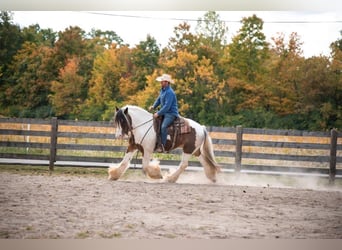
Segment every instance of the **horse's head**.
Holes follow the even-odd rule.
[[[116,137],[118,138],[127,135],[129,136],[129,132],[133,131],[132,130],[132,120],[129,114],[128,113],[128,107],[121,109],[120,109],[116,107],[116,112],[114,116],[114,126],[116,129]]]

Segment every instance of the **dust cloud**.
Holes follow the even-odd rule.
[[[275,174],[248,173],[244,172],[237,173],[224,171],[218,174],[217,177],[217,182],[213,185],[227,185],[240,186],[263,187],[289,188],[302,189],[322,190],[337,191],[342,191],[342,178],[335,179],[335,185],[329,185],[329,176],[308,174],[307,175],[301,174],[281,173]],[[199,170],[187,170],[181,174],[177,183],[198,184],[214,184],[208,179],[200,168]],[[169,170],[165,170],[163,174],[169,174],[175,171],[175,168],[170,168]]]

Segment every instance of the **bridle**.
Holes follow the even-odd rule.
[[[132,120],[128,113],[126,117],[126,115],[124,111],[123,113],[121,109],[121,115],[123,115],[126,122],[128,126],[128,130],[127,133],[123,130],[121,131],[129,136],[129,144],[133,145],[135,148],[139,149],[136,155],[136,160],[139,152],[142,147],[141,145],[146,136],[149,132],[151,129],[153,125],[153,122],[152,124],[147,130],[141,140],[139,144],[136,143],[133,131],[134,130],[152,121],[153,119],[153,118],[146,121],[134,127],[132,125]],[[123,129],[122,127],[124,127],[120,123],[121,129]],[[120,112],[120,109],[119,111],[116,112]]]
[[[131,117],[127,114],[127,116],[121,109],[121,114],[124,118],[128,126],[128,131],[121,131],[124,133],[128,135],[131,142],[132,139],[132,143],[136,145],[134,136],[133,131],[134,130],[152,121],[154,119],[152,118],[150,119],[134,127],[133,128],[132,121]],[[141,145],[146,136],[152,127],[153,126],[153,122],[152,124],[148,129],[142,138],[139,144]],[[123,129],[122,123],[121,125],[120,123],[121,129]]]

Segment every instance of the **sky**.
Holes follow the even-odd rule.
[[[78,26],[88,33],[92,29],[108,30],[116,32],[122,39],[132,47],[136,45],[141,41],[145,41],[147,36],[150,35],[156,39],[158,44],[162,47],[167,46],[170,37],[174,36],[174,28],[184,21],[188,22],[191,26],[193,33],[197,24],[197,20],[203,17],[206,11],[110,11],[106,12],[94,11],[13,11],[13,22],[19,25],[23,28],[33,24],[39,24],[42,29],[51,28],[54,32],[63,31],[70,26]],[[302,44],[303,55],[307,57],[323,55],[329,56],[330,52],[330,44],[342,37],[340,33],[342,29],[342,11],[338,10],[334,11],[217,11],[222,21],[225,21],[228,28],[228,34],[227,41],[230,42],[232,37],[236,35],[241,26],[241,19],[255,14],[264,21],[264,26],[263,31],[266,36],[267,41],[270,42],[272,37],[277,37],[279,33],[284,33],[287,39],[292,32],[297,32],[303,45]]]

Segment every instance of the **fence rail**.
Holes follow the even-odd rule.
[[[225,168],[240,171],[244,170],[286,172],[313,172],[327,174],[332,183],[337,175],[342,175],[342,133],[334,129],[329,132],[315,132],[309,131],[244,128],[237,126],[236,128],[230,127],[207,127],[213,141],[215,154],[220,164]],[[112,163],[120,162],[126,149],[127,143],[116,139],[113,126],[110,122],[94,122],[58,120],[54,118],[49,120],[37,119],[22,119],[0,118],[0,158],[35,159],[48,160],[50,169],[53,170],[56,161],[68,161]],[[181,150],[177,149],[162,159],[161,164],[178,165]],[[196,159],[191,159],[190,166],[201,166]],[[134,162],[141,163],[141,159],[137,158]]]

